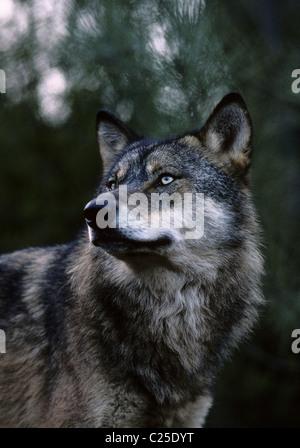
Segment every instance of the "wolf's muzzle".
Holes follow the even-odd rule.
[[[146,233],[141,235],[135,228],[119,228],[118,212],[117,210],[115,216],[116,220],[113,226],[110,226],[108,221],[106,226],[102,227],[97,222],[97,216],[99,211],[108,206],[108,200],[103,200],[104,204],[98,204],[96,199],[92,199],[84,208],[84,214],[86,222],[89,227],[89,237],[91,242],[94,246],[101,247],[106,251],[114,255],[142,252],[154,252],[161,251],[172,245],[173,241],[170,235],[163,233],[159,233],[154,235]]]
[[[84,211],[85,220],[89,227],[96,230],[98,229],[96,218],[98,211],[104,207],[104,205],[100,205],[96,203],[96,199],[93,199],[85,206]]]

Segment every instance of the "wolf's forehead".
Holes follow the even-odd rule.
[[[141,145],[131,148],[127,151],[119,161],[116,167],[116,174],[118,178],[123,178],[128,171],[137,170],[143,168],[144,172],[148,174],[154,173],[159,170],[163,166],[171,163],[174,158],[170,153],[170,145],[166,145],[162,144],[153,143],[146,145]]]
[[[125,176],[125,175],[128,171],[137,169],[138,165],[139,167],[141,163],[141,157],[138,148],[133,148],[129,150],[119,159],[119,160],[113,169],[115,172],[116,176],[120,179]]]

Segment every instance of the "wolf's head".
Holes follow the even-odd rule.
[[[120,258],[154,254],[183,263],[185,258],[193,263],[197,253],[197,264],[200,256],[207,263],[209,259],[215,264],[219,256],[235,248],[243,242],[255,224],[251,222],[252,210],[249,187],[249,170],[251,162],[252,144],[252,128],[251,121],[245,102],[238,93],[230,93],[221,100],[200,130],[187,133],[179,137],[161,140],[146,139],[132,130],[110,112],[101,109],[97,115],[97,133],[104,171],[101,183],[97,191],[97,197],[88,203],[85,209],[85,217],[88,225],[90,241],[115,257]]]

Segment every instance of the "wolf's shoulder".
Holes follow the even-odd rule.
[[[25,284],[32,283],[42,283],[50,279],[54,280],[56,278],[57,280],[65,275],[65,268],[69,255],[73,252],[74,242],[67,244],[45,247],[39,247],[17,250],[13,252],[0,255],[0,298],[14,295],[17,290],[21,288],[24,289]]]
[[[31,247],[17,250],[8,253],[0,254],[0,274],[5,271],[13,270],[17,270],[22,267],[32,265],[36,263],[40,263],[42,259],[46,261],[46,260],[51,261],[59,260],[66,257],[73,250],[76,245],[76,241],[65,244],[55,245],[51,246],[37,247]]]
[[[54,305],[64,302],[69,295],[68,278],[66,271],[69,254],[73,252],[74,243],[54,246],[24,249],[1,255],[0,260],[0,323],[2,328],[6,321],[11,323],[18,315],[21,322],[21,316],[32,315],[38,315],[37,310],[42,309],[49,308],[53,309]]]

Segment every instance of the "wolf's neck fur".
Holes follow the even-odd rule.
[[[231,339],[238,340],[251,325],[251,318],[244,319],[244,306],[248,307],[248,316],[256,317],[250,303],[247,290],[241,291],[231,271],[231,281],[229,285],[225,272],[214,282],[189,276],[167,264],[154,264],[141,262],[131,263],[114,259],[104,253],[99,258],[99,250],[95,251],[89,246],[77,258],[74,269],[70,270],[83,320],[86,315],[85,325],[93,327],[94,335],[99,335],[99,348],[104,354],[103,358],[108,360],[107,371],[113,371],[113,376],[117,378],[125,372],[141,385],[159,403],[177,403],[188,400],[209,390],[216,371],[232,344]],[[85,291],[92,300],[87,302],[80,291]],[[232,315],[232,304],[236,307]],[[236,276],[241,279],[239,271]]]

